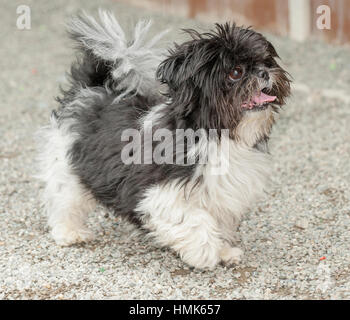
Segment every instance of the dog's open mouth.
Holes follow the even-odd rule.
[[[242,104],[242,108],[247,110],[251,110],[259,108],[260,109],[264,109],[269,103],[273,102],[278,98],[275,96],[271,96],[267,94],[262,91],[259,92],[259,93],[253,96],[250,100],[251,101],[247,101]]]

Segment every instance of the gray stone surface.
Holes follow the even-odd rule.
[[[192,26],[206,28],[203,23],[153,13],[112,1],[43,1],[15,1],[1,0],[0,34],[1,38],[0,55],[0,137],[0,299],[132,299],[136,298],[243,299],[290,299],[350,298],[350,200],[350,136],[349,132],[350,114],[350,47],[336,47],[312,41],[303,46],[288,39],[268,35],[278,49],[286,67],[294,78],[297,85],[274,130],[271,141],[271,151],[274,157],[272,183],[265,199],[252,208],[245,217],[240,228],[241,246],[246,252],[242,264],[232,268],[219,266],[213,271],[190,270],[169,250],[159,249],[148,242],[131,236],[124,224],[101,208],[91,215],[89,223],[98,235],[98,241],[88,244],[59,249],[50,239],[39,199],[42,185],[33,178],[35,170],[35,147],[33,133],[48,122],[50,110],[56,106],[53,98],[58,94],[58,86],[65,81],[65,73],[73,59],[71,45],[64,33],[64,21],[80,7],[92,13],[99,7],[113,10],[124,25],[130,25],[140,17],[153,17],[156,30],[173,27],[168,39],[182,39],[180,28]],[[16,6],[27,3],[32,9],[32,29],[27,31],[16,30]]]

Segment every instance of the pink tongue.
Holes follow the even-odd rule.
[[[253,97],[252,101],[256,104],[260,105],[266,102],[271,102],[275,101],[277,97],[275,96],[270,96],[262,92],[260,92],[260,94]]]

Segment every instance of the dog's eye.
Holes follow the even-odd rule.
[[[243,70],[240,66],[236,66],[229,74],[229,76],[230,80],[235,81],[240,80],[242,78],[243,74]]]

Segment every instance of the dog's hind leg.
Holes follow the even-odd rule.
[[[94,239],[94,234],[86,227],[86,220],[88,213],[94,209],[93,200],[84,191],[77,181],[76,176],[70,176],[69,180],[57,182],[52,180],[47,182],[46,191],[47,210],[48,218],[48,224],[51,228],[51,234],[56,243],[60,245],[65,246],[80,242],[87,242]]]
[[[80,183],[78,178],[72,171],[68,155],[68,150],[74,140],[73,132],[72,134],[67,126],[58,126],[56,121],[53,117],[51,120],[51,126],[42,130],[39,138],[45,142],[40,155],[40,173],[39,178],[44,181],[45,185],[43,200],[45,209],[48,219],[48,224],[51,228],[51,234],[56,243],[60,245],[65,246],[80,242],[86,242],[93,239],[93,234],[86,226],[86,221],[88,213],[94,209],[95,202],[89,192],[86,191]]]

